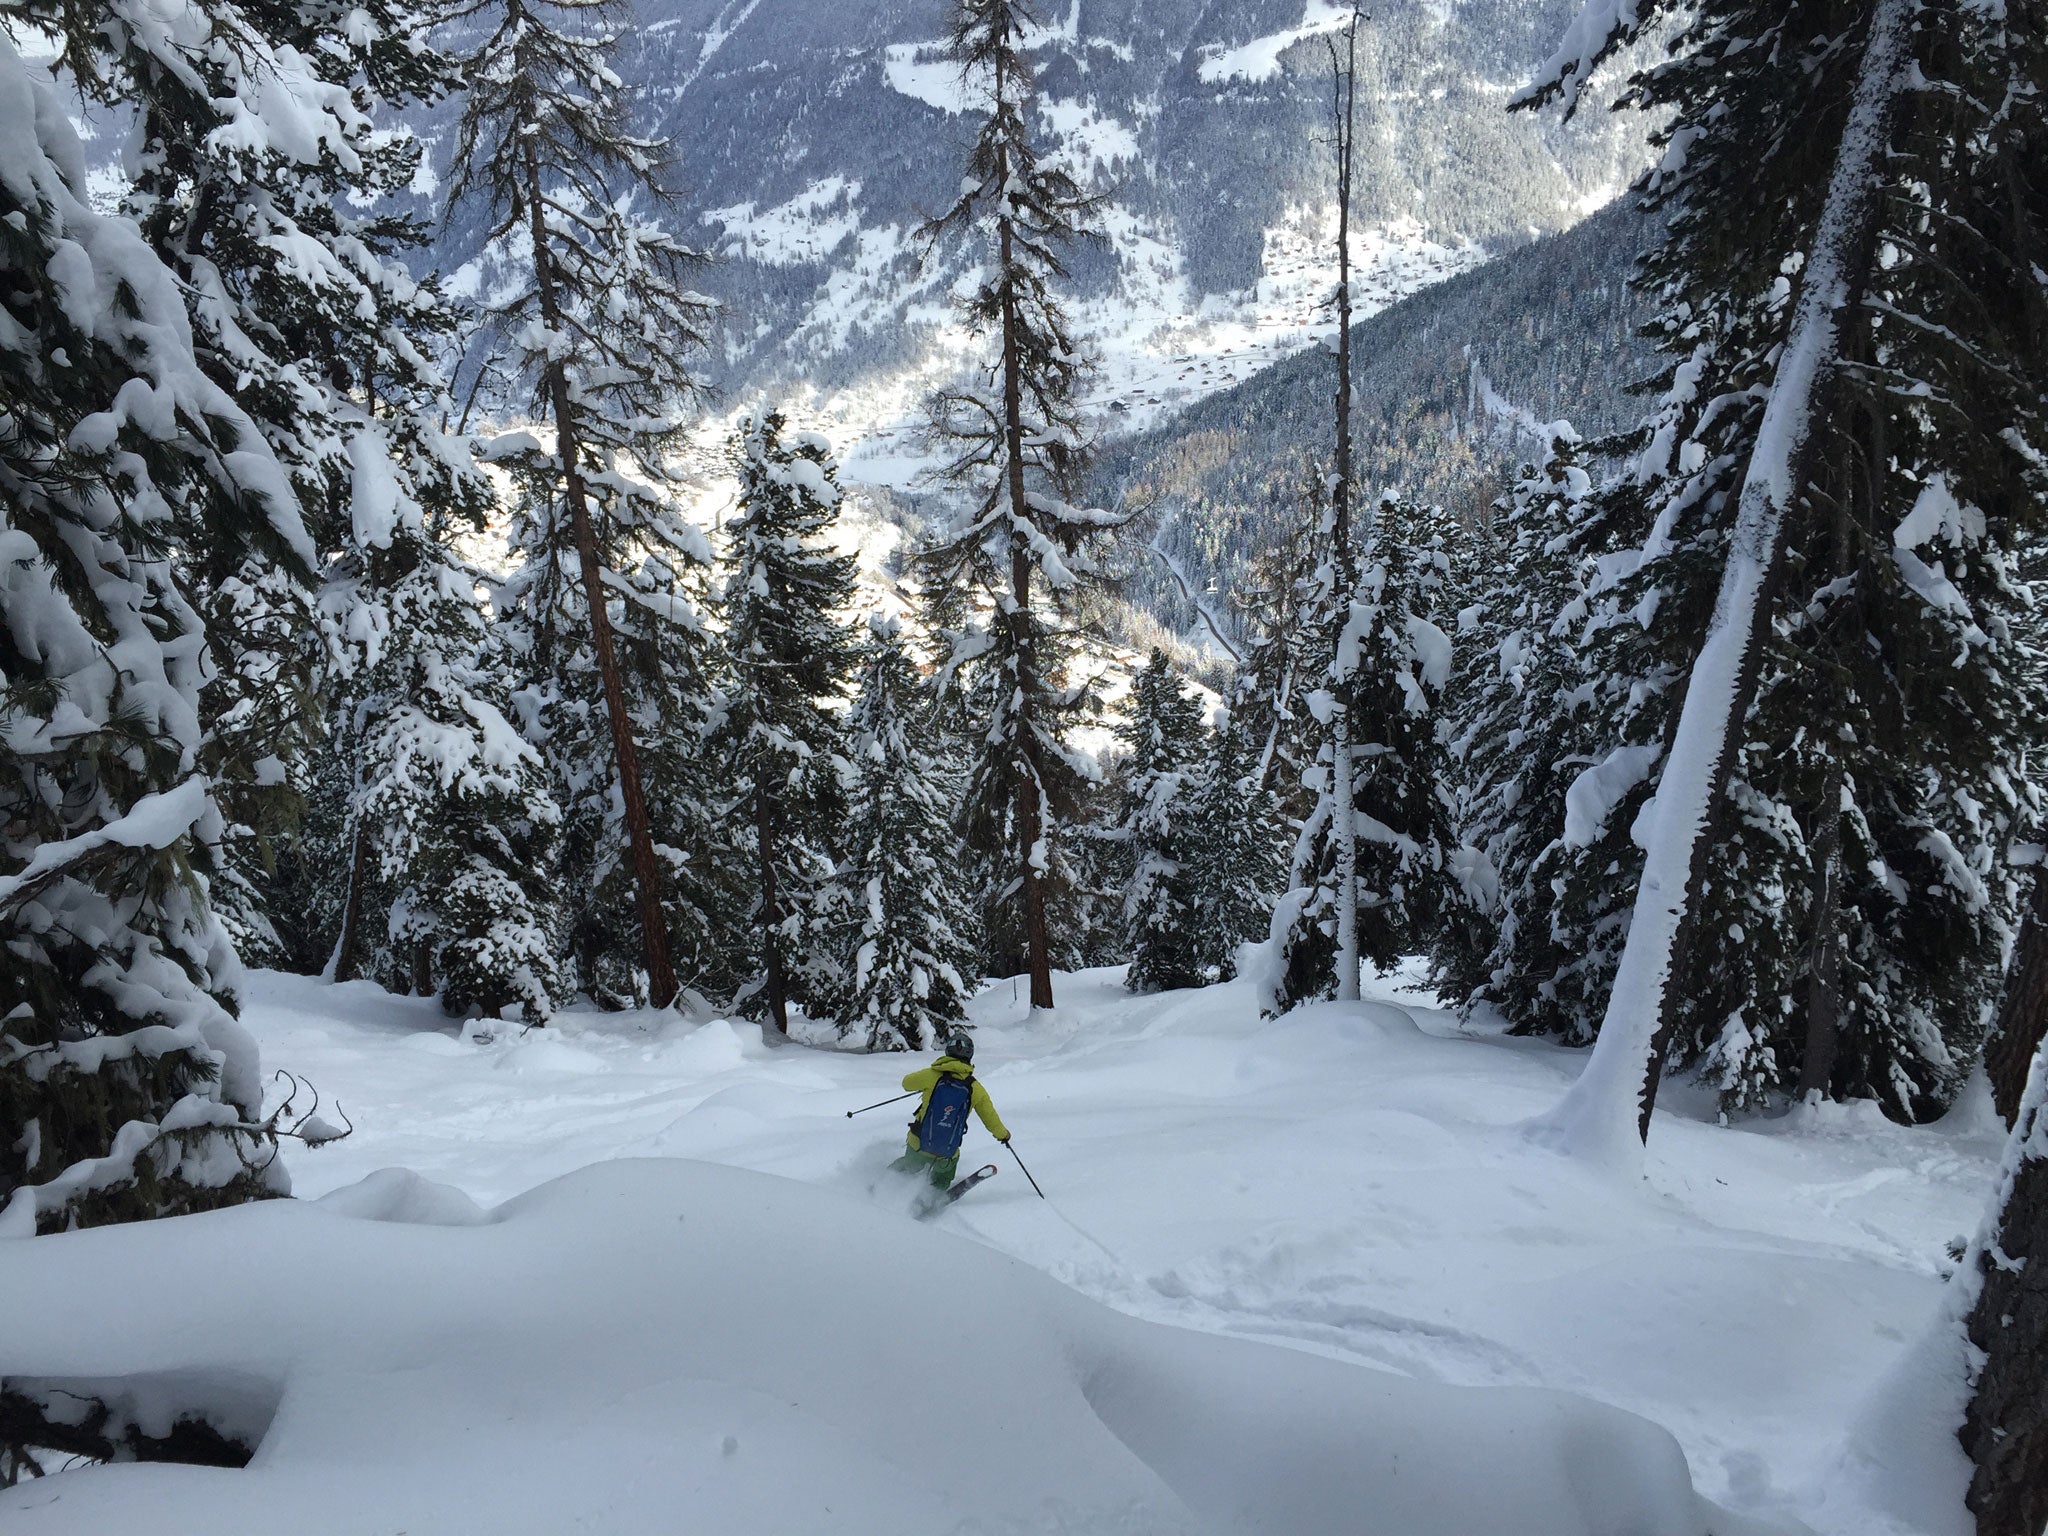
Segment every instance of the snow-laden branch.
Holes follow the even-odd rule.
[[[1509,110],[1539,107],[1555,99],[1561,100],[1567,118],[1574,112],[1594,70],[1614,52],[1636,40],[1647,23],[1656,0],[1587,0],[1530,83],[1510,97]]]
[[[100,849],[117,846],[132,849],[162,849],[181,839],[211,806],[209,781],[195,776],[169,790],[143,796],[128,812],[105,825],[71,838],[41,844],[21,871],[0,878],[0,908],[28,895],[35,887]]]

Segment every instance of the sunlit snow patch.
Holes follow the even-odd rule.
[[[778,268],[825,261],[860,228],[859,196],[862,183],[837,176],[814,182],[788,201],[758,212],[753,201],[708,211],[701,216],[702,223],[721,227],[720,254]]]
[[[889,45],[884,51],[884,78],[891,89],[951,114],[986,110],[988,95],[985,88],[970,85],[964,80],[959,66],[947,56],[947,45],[941,42],[917,42]]]
[[[1281,55],[1292,46],[1311,37],[1342,30],[1352,15],[1351,9],[1328,4],[1325,0],[1307,0],[1302,21],[1296,27],[1260,37],[1228,50],[1218,45],[1204,45],[1202,62],[1198,66],[1198,76],[1204,83],[1215,84],[1236,80],[1256,83],[1270,79],[1279,72]]]

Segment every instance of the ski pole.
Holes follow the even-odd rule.
[[[904,1099],[918,1096],[919,1091],[915,1090],[887,1100],[855,1110],[845,1112],[847,1118],[852,1118],[854,1115],[902,1101]]]
[[[1004,1144],[1019,1167],[1025,1174],[1027,1179],[1041,1199],[1046,1198],[1028,1169],[1023,1163],[1021,1159],[1009,1142],[1005,1140]]]

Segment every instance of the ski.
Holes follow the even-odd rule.
[[[978,1184],[995,1175],[998,1171],[996,1165],[990,1164],[982,1167],[963,1179],[953,1184],[946,1192],[940,1204],[950,1203]]]
[[[951,1203],[972,1188],[998,1172],[997,1167],[992,1164],[984,1166],[955,1183],[929,1203],[919,1215],[927,1216]]]

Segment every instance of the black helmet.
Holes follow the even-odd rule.
[[[972,1036],[961,1030],[952,1035],[945,1044],[945,1053],[961,1061],[971,1063],[974,1051],[974,1042]]]

